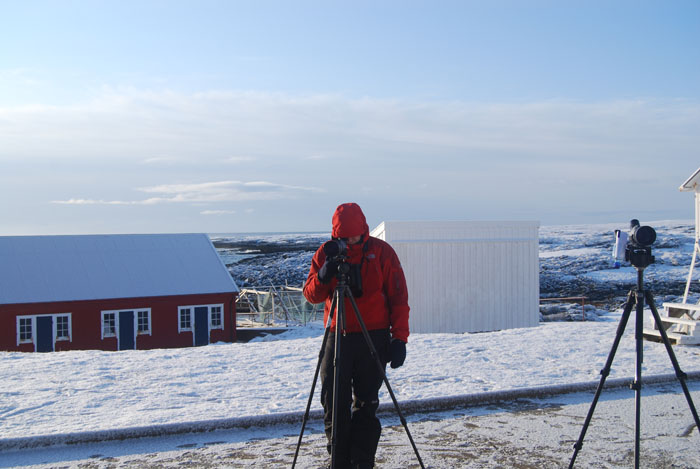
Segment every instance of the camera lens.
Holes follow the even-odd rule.
[[[651,246],[655,242],[656,238],[656,232],[652,227],[648,226],[640,226],[634,230],[632,237],[633,237],[634,242],[642,246]]]
[[[341,240],[335,240],[335,239],[326,242],[322,247],[323,251],[328,258],[332,258],[337,256],[343,253],[346,249],[346,244]]]

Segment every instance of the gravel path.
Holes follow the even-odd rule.
[[[594,394],[581,392],[542,399],[524,399],[500,404],[410,415],[408,424],[427,468],[497,468],[534,469],[567,467]],[[274,468],[291,467],[299,430],[297,426],[269,427],[135,440],[69,447],[46,448],[22,452],[0,454],[0,467],[115,469],[120,468]],[[700,467],[700,438],[687,403],[678,383],[674,382],[644,386],[642,403],[641,467],[687,469]],[[604,390],[574,467],[625,468],[634,467],[634,393],[623,389]],[[403,429],[394,416],[383,416],[384,430],[377,457],[377,468],[420,468]],[[327,458],[320,422],[311,420],[304,436],[297,468],[323,468]],[[700,381],[691,381],[689,385],[694,402],[700,404]]]

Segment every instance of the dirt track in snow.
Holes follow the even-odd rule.
[[[514,402],[410,416],[408,425],[427,468],[497,468],[534,469],[567,467],[593,397],[593,393],[577,393],[541,399],[522,399]],[[276,468],[291,467],[299,428],[292,426],[270,429],[257,429],[182,435],[164,438],[117,442],[71,448],[33,450],[30,464],[45,463],[31,466],[5,466],[0,456],[1,467],[74,468],[114,469],[119,468]],[[672,382],[644,387],[642,403],[641,467],[687,469],[700,467],[700,435],[695,428],[693,418],[679,384]],[[603,392],[574,467],[627,468],[634,466],[634,393],[627,389],[618,389]],[[383,416],[385,426],[377,457],[377,468],[420,468],[403,428],[394,416]],[[311,421],[305,433],[297,468],[319,468],[328,463],[320,422]],[[689,385],[694,402],[700,402],[700,381],[692,381]]]

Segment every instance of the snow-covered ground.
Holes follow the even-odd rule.
[[[0,438],[87,431],[299,411],[305,407],[322,339],[322,328],[305,328],[247,343],[220,344],[197,348],[110,352],[78,351],[45,354],[3,353],[0,362]],[[537,327],[476,334],[416,334],[410,337],[406,365],[387,373],[399,401],[405,401],[509,389],[597,380],[615,336],[618,314],[611,314],[607,321],[546,323]],[[615,360],[611,378],[633,376],[635,359],[633,324],[629,324]],[[674,372],[662,344],[645,343],[644,374],[660,374]],[[676,347],[677,358],[685,372],[700,371],[700,348]]]
[[[217,344],[198,348],[111,352],[78,351],[43,354],[0,352],[0,439],[113,429],[304,411],[322,339],[323,327],[317,324],[245,343]],[[414,334],[409,339],[407,363],[401,368],[388,371],[389,379],[400,402],[502,390],[597,381],[611,347],[620,316],[619,309],[593,322],[548,322],[537,327],[476,334]],[[587,283],[615,284],[624,294],[637,280],[633,268],[612,269],[612,226],[594,227],[542,227],[541,232],[541,257],[547,278],[564,285],[585,278]],[[660,282],[670,287],[656,302],[681,297],[692,253],[692,222],[666,222],[654,225],[660,235],[654,250],[658,262],[646,270],[652,288]],[[633,316],[616,356],[610,379],[633,376],[635,363]],[[644,375],[665,374],[674,372],[663,345],[644,342]],[[681,367],[687,372],[700,371],[700,347],[680,346],[674,348]],[[309,268],[296,260],[293,269]],[[390,401],[384,392],[382,402]]]
[[[593,393],[589,391],[539,398],[520,399],[472,407],[459,407],[408,415],[408,425],[426,469],[536,468],[541,469],[567,468],[573,455],[573,445],[581,433],[583,419],[590,407]],[[272,426],[238,428],[208,432],[178,434],[122,441],[116,440],[16,451],[0,452],[0,467],[20,467],[30,469],[179,469],[185,467],[192,469],[275,469],[291,466],[297,446],[301,417],[294,422]],[[640,467],[664,469],[695,469],[700,466],[700,450],[691,412],[677,381],[643,386]],[[634,392],[627,388],[606,389],[597,405],[582,448],[576,459],[576,468],[624,469],[633,467],[634,451]],[[377,456],[377,467],[388,469],[419,469],[418,460],[409,443],[406,432],[392,411],[382,415],[383,429]],[[296,464],[299,469],[329,467],[321,421],[311,420],[307,426]],[[695,402],[700,402],[700,381],[690,381],[688,387]]]

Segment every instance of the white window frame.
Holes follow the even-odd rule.
[[[134,310],[135,314],[135,325],[136,335],[152,335],[152,330],[151,309],[149,308]],[[141,331],[139,328],[139,313],[146,313],[147,320],[148,322],[147,326],[148,326],[147,330]]]
[[[224,330],[224,311],[223,304],[218,305],[209,305],[209,330]],[[218,313],[220,316],[220,325],[213,325],[214,311],[214,307],[219,309]]]
[[[25,315],[20,315],[16,316],[16,333],[17,345],[30,343],[34,344],[36,350],[37,345],[36,340],[37,339],[36,332],[37,328],[36,319],[40,317],[52,317],[52,337],[54,348],[55,350],[55,344],[60,341],[63,342],[72,342],[72,313],[68,312],[68,313],[45,314]],[[20,334],[20,321],[29,319],[31,322],[31,339],[26,339],[22,340]],[[68,317],[68,337],[57,337],[58,327],[58,317]]]
[[[101,339],[103,340],[107,338],[117,337],[118,333],[118,322],[119,318],[118,311],[101,311]],[[114,315],[114,332],[110,334],[105,334],[105,315]]]
[[[16,337],[17,341],[17,345],[29,343],[35,344],[36,332],[36,315],[24,315],[16,317],[16,330],[17,334]],[[21,320],[26,320],[30,320],[31,331],[31,335],[30,339],[26,339],[22,340],[20,334],[20,324]]]
[[[179,306],[178,309],[178,333],[187,332],[194,332],[194,306]],[[182,315],[185,310],[187,310],[189,315],[189,321],[190,327],[182,327]]]
[[[203,304],[201,305],[187,305],[178,307],[178,332],[186,332],[194,330],[194,314],[195,308],[199,308],[206,307],[208,317],[207,319],[209,330],[223,330],[225,323],[224,304]],[[182,328],[181,325],[182,310],[190,310],[190,328]],[[221,324],[216,326],[212,325],[212,318],[213,308],[220,308]]]
[[[55,342],[61,341],[65,341],[72,342],[72,314],[68,313],[62,314],[56,314],[53,319],[54,337]],[[58,336],[58,318],[67,318],[67,336]]]
[[[111,310],[105,310],[101,311],[101,316],[102,320],[101,325],[101,329],[102,341],[106,338],[116,337],[117,341],[117,347],[120,348],[120,339],[119,335],[120,325],[120,312],[133,312],[133,320],[134,340],[135,348],[138,349],[137,339],[139,335],[151,335],[152,328],[151,321],[151,308],[121,308],[123,309]],[[115,318],[115,331],[114,335],[104,335],[104,319],[106,314],[114,314]],[[138,328],[138,312],[142,312],[144,311],[148,311],[149,327],[149,331],[145,332],[139,333]]]
[[[194,344],[195,332],[195,309],[205,307],[207,308],[207,325],[208,329],[207,333],[209,336],[209,340],[211,340],[210,334],[212,330],[224,330],[225,321],[224,306],[223,304],[205,304],[201,305],[186,305],[178,307],[178,333],[188,332],[192,332],[193,342]],[[216,326],[212,326],[212,308],[220,308],[221,320],[221,324]],[[190,328],[181,328],[181,315],[184,310],[189,310],[190,318]]]

